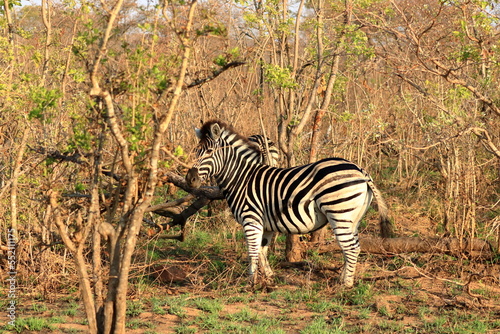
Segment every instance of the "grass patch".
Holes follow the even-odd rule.
[[[155,326],[151,322],[139,319],[132,319],[132,320],[126,322],[126,327],[132,329],[143,329],[154,328]]]
[[[344,297],[349,304],[359,306],[367,305],[372,302],[373,296],[373,292],[371,284],[361,283],[350,290],[346,291]]]
[[[144,306],[142,302],[140,301],[127,301],[127,306],[126,315],[129,317],[135,317],[139,315],[144,312]]]
[[[14,326],[6,326],[6,329],[14,330],[15,332],[20,333],[26,330],[33,331],[43,331],[47,330],[52,331],[55,329],[53,325],[53,321],[49,319],[37,317],[30,317],[24,318],[16,319]]]
[[[213,314],[217,314],[222,310],[223,306],[219,301],[215,299],[205,298],[198,298],[200,299],[196,299],[194,303],[197,308],[205,312],[207,312]]]
[[[342,318],[337,318],[330,322],[328,322],[323,318],[317,318],[312,321],[312,323],[302,330],[301,329],[300,334],[342,334],[347,333],[343,328],[343,322]]]

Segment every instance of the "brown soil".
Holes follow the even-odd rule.
[[[179,260],[153,267],[159,274],[148,275],[151,284],[138,288],[136,284],[130,287],[130,301],[143,303],[141,311],[128,319],[139,324],[138,328],[130,327],[126,333],[177,333],[180,326],[193,333],[217,333],[217,329],[203,328],[199,323],[211,314],[192,302],[200,298],[218,301],[222,308],[215,313],[220,322],[247,323],[246,333],[254,333],[248,328],[260,318],[276,319],[278,324],[271,328],[275,330],[281,328],[286,333],[300,333],[318,318],[324,319],[325,323],[346,333],[472,333],[480,331],[460,327],[460,322],[483,322],[486,326],[485,332],[500,332],[500,292],[499,279],[500,265],[490,261],[477,261],[464,257],[427,253],[415,253],[399,255],[375,255],[362,253],[358,267],[356,287],[347,291],[337,283],[342,264],[341,253],[326,254],[320,258],[310,258],[301,265],[294,267],[276,267],[277,278],[271,286],[253,292],[245,287],[245,270],[228,269],[218,276],[206,281],[212,270],[207,261]],[[86,327],[81,323],[85,318],[81,304],[75,315],[65,315],[63,311],[68,309],[68,298],[79,303],[77,291],[70,294],[52,296],[50,304],[43,300],[37,301],[28,292],[24,291],[19,306],[18,314],[21,318],[34,317],[47,318],[58,317],[62,319],[53,324],[53,330],[38,331],[44,333],[86,333]],[[185,302],[179,315],[166,301],[160,312],[151,305],[152,298],[168,298],[182,298]],[[430,222],[421,225],[405,224],[406,228],[398,227],[406,235],[424,235]],[[235,263],[239,262],[244,251],[244,245],[236,245],[239,252],[225,253],[223,258],[229,268]],[[311,306],[318,301],[334,305],[323,309],[315,309]],[[32,304],[47,305],[46,309],[38,312],[33,311]],[[238,315],[247,311],[250,319],[238,320]],[[7,318],[3,311],[0,315],[0,324],[6,324]],[[367,287],[367,296],[362,295],[362,287]]]

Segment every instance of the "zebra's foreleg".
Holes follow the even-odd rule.
[[[269,264],[267,254],[268,256],[268,249],[271,242],[273,238],[274,232],[264,232],[262,239],[261,248],[259,255],[260,267],[262,270],[266,279],[268,279],[274,275],[274,274]]]
[[[253,222],[249,222],[243,224],[244,233],[246,238],[248,250],[248,254],[250,263],[249,272],[249,276],[251,284],[254,285],[257,283],[258,275],[258,267],[259,259],[261,255],[261,246],[263,234],[263,225]]]

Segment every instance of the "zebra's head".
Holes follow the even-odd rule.
[[[196,156],[196,160],[192,167],[189,170],[186,176],[186,180],[189,187],[196,188],[200,187],[202,182],[213,174],[215,165],[213,156],[217,148],[221,146],[219,142],[222,131],[220,124],[215,122],[210,124],[206,123],[201,129],[195,129],[196,135],[200,141],[195,150]]]
[[[201,129],[196,129],[196,134],[200,141],[195,151],[196,155],[196,159],[192,167],[188,172],[186,176],[187,185],[193,188],[198,188],[204,180],[213,176],[217,177],[221,172],[229,161],[246,161],[249,163],[260,163],[262,159],[260,149],[246,138],[235,132],[232,127],[220,121],[209,121],[203,125]]]

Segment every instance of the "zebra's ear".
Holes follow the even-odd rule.
[[[218,123],[215,123],[210,126],[210,130],[211,136],[213,140],[217,140],[220,138],[221,132],[222,132],[220,127]]]
[[[196,135],[198,139],[202,139],[202,134],[201,129],[197,128],[193,129],[195,130]]]

